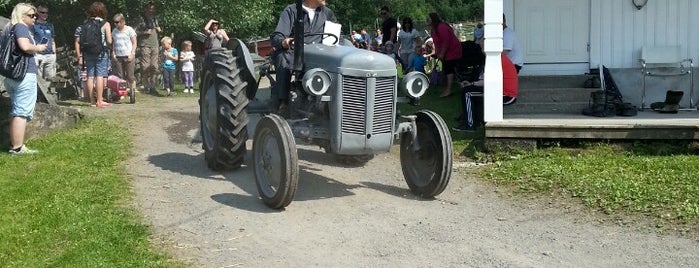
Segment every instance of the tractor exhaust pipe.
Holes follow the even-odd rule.
[[[303,63],[304,47],[304,11],[302,5],[302,0],[296,0],[296,16],[293,28],[294,48],[294,60],[293,71],[297,73],[303,71],[304,61]]]

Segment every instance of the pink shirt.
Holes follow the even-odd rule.
[[[461,59],[462,55],[461,43],[455,35],[451,27],[450,27],[445,23],[439,23],[436,28],[431,30],[430,34],[434,41],[435,50],[438,57],[446,50],[445,56],[443,60],[456,60]]]

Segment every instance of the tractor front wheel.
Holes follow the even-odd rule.
[[[295,141],[291,129],[286,121],[278,115],[274,114],[269,114],[261,119],[257,125],[253,142],[253,165],[256,183],[260,196],[265,204],[271,208],[280,209],[289,205],[292,201],[296,193],[298,182],[298,156]]]
[[[414,142],[412,134],[408,132],[403,133],[401,137],[400,156],[401,164],[404,177],[411,191],[416,195],[427,198],[431,198],[443,192],[449,182],[451,174],[453,161],[453,153],[451,136],[447,126],[441,117],[432,111],[422,110],[417,113],[416,123],[417,129],[411,130],[417,132],[417,144],[413,144]]]

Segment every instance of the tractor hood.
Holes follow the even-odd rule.
[[[395,60],[387,55],[363,49],[359,49],[351,46],[347,46],[316,44],[309,44],[304,47],[304,57],[305,69],[321,68],[331,73],[350,74],[359,74],[364,73],[371,76],[395,76],[397,73]]]

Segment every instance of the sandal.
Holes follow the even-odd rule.
[[[107,102],[103,102],[96,105],[96,106],[100,108],[102,108],[111,107],[112,105],[112,104]]]

